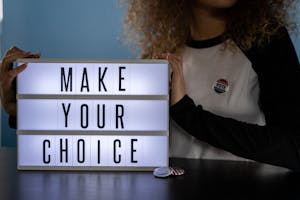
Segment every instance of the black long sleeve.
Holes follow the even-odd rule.
[[[17,125],[16,118],[15,116],[11,116],[10,114],[9,119],[9,127],[15,129],[16,129],[16,123]]]
[[[260,85],[260,95],[259,99],[260,107],[265,115],[266,121],[266,125],[262,126],[251,124],[228,118],[225,118],[204,110],[201,105],[196,105],[187,95],[170,108],[170,114],[174,121],[189,133],[197,138],[214,146],[228,151],[236,155],[246,158],[274,165],[285,167],[300,172],[300,98],[298,86],[298,81],[300,78],[300,72],[298,59],[292,43],[286,29],[281,29],[272,39],[270,43],[263,48],[254,48],[245,53],[250,59],[257,74]]]
[[[176,105],[172,106],[170,111],[173,119],[184,129],[189,133],[197,138],[206,142],[214,146],[225,150],[242,157],[262,162],[285,167],[295,170],[300,171],[300,161],[297,143],[299,143],[293,135],[291,130],[286,129],[274,126],[260,126],[252,124],[249,124],[232,119],[215,115],[207,111],[203,110],[201,106],[196,106],[193,101],[193,100],[186,96],[179,101]]]

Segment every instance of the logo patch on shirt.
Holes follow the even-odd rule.
[[[213,87],[214,91],[219,94],[221,94],[227,92],[229,89],[229,84],[227,80],[223,79],[218,79],[218,80],[214,82]]]

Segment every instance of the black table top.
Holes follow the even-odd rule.
[[[112,200],[143,200],[182,199],[273,199],[300,199],[300,174],[294,173],[285,169],[262,164],[254,162],[234,161],[224,161],[193,159],[170,159],[170,166],[182,167],[187,173],[182,176],[163,178],[155,178],[151,172],[141,172],[85,171],[18,171],[16,168],[16,148],[0,148],[0,200],[12,200],[16,199],[25,200],[90,200],[95,199]]]

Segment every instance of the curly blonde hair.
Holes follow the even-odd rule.
[[[139,48],[141,57],[148,58],[154,55],[166,52],[175,52],[185,44],[190,37],[190,32],[192,17],[191,4],[192,0],[127,0],[127,11],[124,18],[124,29],[130,44]],[[228,15],[226,36],[233,38],[236,44],[245,51],[255,45],[260,46],[268,42],[272,35],[277,32],[280,27],[293,28],[296,24],[291,22],[290,15],[298,0],[238,0],[236,4],[227,11]]]

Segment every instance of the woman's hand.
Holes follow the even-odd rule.
[[[162,54],[158,56],[154,56],[153,58],[160,59],[167,59],[170,64],[172,72],[171,83],[171,95],[170,93],[171,99],[171,106],[175,104],[181,99],[183,98],[186,93],[185,90],[185,83],[184,79],[182,63],[182,59],[180,57],[173,55],[175,54],[165,53],[167,54]]]
[[[24,58],[40,58],[40,53],[38,53],[32,54],[34,53],[24,51],[14,46],[7,51],[2,59],[2,61],[0,64],[0,91],[1,103],[4,109],[9,115],[16,116],[16,101],[14,84],[14,80],[17,76],[20,73],[25,69],[27,64],[23,64],[13,69],[13,61],[14,63],[17,59]]]

